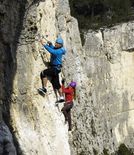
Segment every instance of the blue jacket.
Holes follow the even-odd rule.
[[[66,52],[67,51],[63,48],[65,47],[63,47],[56,49],[55,48],[53,45],[49,45],[48,44],[44,45],[44,48],[51,54],[51,58],[50,61],[51,65],[62,65],[62,57]]]

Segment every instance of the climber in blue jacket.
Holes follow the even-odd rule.
[[[47,92],[47,89],[46,89],[48,77],[52,78],[51,79],[51,82],[53,86],[56,96],[56,97],[58,101],[57,90],[60,96],[59,102],[65,101],[64,100],[61,87],[59,80],[59,73],[61,72],[62,64],[62,57],[66,52],[63,46],[63,39],[60,37],[59,36],[56,40],[55,45],[54,47],[51,42],[48,42],[45,44],[44,40],[39,41],[41,42],[41,43],[47,51],[51,54],[50,63],[50,67],[47,69],[41,72],[42,88],[38,88],[40,89],[38,90],[44,94],[48,93]]]

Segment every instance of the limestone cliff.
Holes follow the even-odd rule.
[[[0,84],[1,88],[0,95],[0,101],[1,107],[0,115],[1,121],[5,121],[11,130],[16,143],[16,147],[18,154],[33,155],[87,155],[112,153],[115,154],[120,144],[124,143],[129,148],[134,148],[134,141],[133,136],[134,132],[133,105],[133,68],[134,64],[133,57],[133,51],[134,47],[133,40],[133,22],[124,24],[108,29],[102,29],[96,32],[90,31],[85,34],[85,44],[82,48],[78,26],[76,19],[70,16],[70,12],[68,0],[33,0],[25,1],[13,0],[11,4],[10,0],[0,1],[0,23],[1,27],[0,44],[1,49],[0,54],[0,66],[1,70],[0,75]],[[48,92],[45,98],[38,94],[37,89],[41,87],[40,72],[47,67],[45,62],[48,62],[50,55],[44,51],[38,41],[38,36],[41,35],[54,42],[58,33],[63,37],[67,51],[62,72],[68,82],[73,79],[77,82],[77,99],[74,107],[72,111],[73,115],[73,130],[69,141],[67,127],[64,123],[64,118],[61,112],[55,105],[55,97],[50,82],[48,85]],[[4,117],[2,119],[2,113]]]
[[[133,137],[134,131],[134,124],[133,113],[134,107],[133,96],[134,92],[133,88],[134,80],[134,76],[133,72],[134,68],[134,55],[133,51],[134,49],[133,38],[134,40],[133,29],[134,23],[131,22],[118,25],[109,29],[102,29],[95,32],[89,30],[85,35],[85,43],[83,47],[84,51],[83,53],[84,59],[82,67],[85,71],[88,78],[88,82],[79,90],[78,101],[74,110],[74,116],[75,130],[73,133],[73,142],[76,154],[82,154],[86,155],[91,154],[133,154],[132,151],[134,147],[134,141]],[[119,145],[123,143],[132,150],[130,151],[121,153],[117,152]]]
[[[66,17],[70,18],[69,15],[69,11],[68,2],[62,1],[62,5],[66,4],[62,11],[58,5],[59,3],[54,0],[40,1],[22,1],[22,3],[14,0],[12,4],[9,0],[1,2],[1,34],[1,49],[4,51],[1,51],[1,67],[3,71],[1,74],[1,104],[6,107],[5,111],[4,120],[12,126],[12,131],[14,135],[18,142],[18,154],[29,154],[33,155],[37,154],[41,155],[59,155],[70,154],[68,139],[68,135],[67,126],[64,125],[64,119],[61,113],[55,105],[56,99],[51,86],[49,83],[48,90],[48,95],[44,98],[37,93],[37,88],[41,87],[40,72],[46,68],[44,61],[49,61],[49,55],[45,53],[43,56],[41,47],[42,48],[37,39],[39,34],[44,35],[47,33],[49,33],[48,39],[54,41],[57,35],[60,31],[58,25],[58,21],[61,17],[66,23]],[[59,26],[62,24],[60,22]]]

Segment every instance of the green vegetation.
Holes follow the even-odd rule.
[[[128,21],[134,19],[134,1],[132,0],[70,0],[71,14],[78,19],[80,29],[82,30],[89,29],[98,29],[99,27],[106,26],[111,26],[116,23]]]
[[[134,153],[129,149],[124,145],[126,144],[121,144],[119,147],[118,151],[117,152],[118,155],[134,155]]]
[[[93,150],[94,155],[98,155],[98,153],[96,149],[94,147]]]
[[[96,132],[94,120],[92,119],[91,118],[91,124],[92,134],[95,138],[96,135]]]
[[[103,154],[105,155],[109,155],[108,152],[108,151],[105,147],[103,150]]]

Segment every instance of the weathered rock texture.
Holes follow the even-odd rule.
[[[22,24],[22,20],[24,12],[25,5],[24,1],[20,2],[18,2],[14,0],[11,2],[7,0],[4,1],[2,0],[0,2],[0,146],[1,154],[10,154],[15,155],[16,153],[13,142],[11,134],[7,126],[5,125],[8,124],[8,126],[11,119],[10,118],[10,114],[11,96],[13,84],[13,81],[16,70],[16,50],[17,46],[16,43],[19,37],[21,30]],[[6,121],[6,124],[3,122]]]
[[[4,155],[8,154],[12,155],[16,155],[16,151],[13,141],[12,134],[10,132],[8,128],[4,122],[0,122],[0,155]]]
[[[44,61],[49,61],[49,54],[41,54],[42,51],[41,46],[37,40],[39,34],[43,35],[48,34],[48,40],[55,40],[57,35],[60,31],[58,25],[57,18],[64,16],[60,10],[57,13],[56,11],[58,7],[58,2],[49,0],[45,1],[22,1],[22,3],[14,0],[12,3],[9,0],[1,2],[1,43],[0,41],[1,47],[1,73],[1,105],[4,105],[5,108],[4,115],[6,123],[10,123],[13,129],[12,131],[18,142],[18,154],[28,154],[33,155],[37,154],[42,155],[59,155],[70,154],[70,150],[68,141],[68,137],[67,126],[64,125],[64,117],[55,105],[56,99],[51,86],[49,82],[48,89],[48,95],[44,98],[37,93],[37,88],[41,87],[40,72],[46,68]],[[68,2],[62,2],[67,4],[65,14],[69,14]],[[1,110],[0,114],[2,114]]]
[[[84,59],[82,68],[86,71],[86,74],[88,78],[88,82],[81,88],[78,94],[79,98],[74,109],[74,118],[75,128],[73,134],[73,145],[75,149],[74,154],[82,154],[87,155],[92,154],[115,153],[121,143],[123,143],[129,148],[134,149],[134,140],[133,136],[134,132],[134,118],[133,120],[134,104],[133,100],[134,92],[133,88],[134,80],[134,76],[133,72],[134,68],[134,48],[133,39],[134,41],[133,29],[134,23],[132,22],[116,26],[110,29],[101,30],[97,32],[89,31],[85,36],[85,42],[83,56],[84,54]]]
[[[133,40],[133,23],[123,24],[110,29],[103,30],[96,32],[89,32],[85,35],[86,41],[84,47],[81,46],[80,36],[76,19],[70,16],[70,12],[68,0],[37,0],[21,1],[13,0],[11,4],[10,0],[0,1],[0,33],[0,45],[1,49],[0,54],[0,66],[1,70],[0,75],[0,100],[1,108],[0,115],[1,121],[5,121],[10,128],[17,142],[16,146],[18,154],[33,155],[84,155],[103,154],[107,152],[115,154],[116,150],[118,150],[118,146],[122,143],[133,149],[134,147],[134,141],[133,136],[134,132],[133,105],[134,96],[133,85],[134,84],[133,75],[134,63],[133,58],[134,56],[133,51],[134,47]],[[68,141],[68,134],[67,127],[64,123],[64,117],[55,104],[56,99],[50,83],[48,85],[48,93],[45,98],[38,94],[37,89],[41,87],[40,72],[46,68],[46,64],[49,60],[50,55],[46,52],[42,54],[43,50],[37,39],[39,35],[49,36],[46,39],[54,41],[59,33],[63,38],[65,42],[65,46],[68,51],[64,60],[63,75],[65,75],[67,83],[71,80],[75,80],[78,84],[77,89],[77,99],[73,111],[73,130],[70,139],[70,147]],[[4,119],[1,117],[3,112]]]
[[[38,94],[37,90],[40,86],[41,88],[40,72],[46,68],[44,63],[49,61],[49,53],[42,54],[42,48],[38,41],[34,40],[38,38],[38,34],[43,35],[48,34],[48,39],[52,40],[56,40],[56,36],[59,32],[59,29],[57,25],[57,18],[61,17],[56,12],[58,4],[55,0],[49,0],[30,5],[30,2],[27,6],[27,9],[25,13],[23,23],[23,28],[19,40],[16,57],[17,57],[17,68],[13,84],[13,90],[12,97],[13,103],[11,107],[11,112],[12,124],[21,149],[23,154],[27,154],[49,155],[59,155],[70,154],[70,150],[68,141],[67,128],[64,124],[64,119],[61,113],[55,105],[56,100],[50,82],[48,88],[48,93],[45,98],[44,98]],[[69,12],[69,8],[67,7],[66,13]]]

